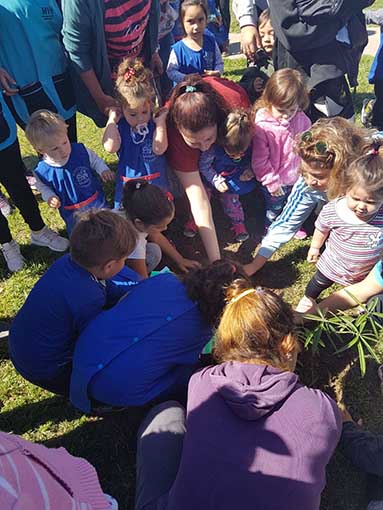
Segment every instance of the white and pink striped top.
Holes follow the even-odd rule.
[[[326,247],[317,264],[317,269],[324,275],[335,282],[346,286],[363,280],[381,257],[383,248],[383,205],[371,219],[364,223],[356,218],[354,222],[346,221],[339,212],[345,208],[345,199],[341,198],[330,202],[324,206],[315,224],[316,228],[324,233],[329,232]]]

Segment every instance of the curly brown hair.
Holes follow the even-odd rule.
[[[242,278],[250,285],[250,281],[241,265],[237,262],[226,260],[218,260],[207,266],[191,271],[182,277],[188,295],[191,300],[197,302],[200,311],[204,319],[209,325],[216,326],[222,313],[226,303],[226,289],[235,279]]]
[[[330,199],[335,198],[341,194],[342,180],[342,173],[352,162],[362,154],[366,152],[368,131],[364,129],[356,127],[352,122],[340,117],[319,119],[310,129],[310,136],[300,135],[297,139],[295,148],[296,152],[301,158],[304,163],[311,167],[325,169],[329,170],[329,181],[327,195]],[[325,143],[325,151],[318,151],[318,143]]]
[[[155,99],[155,92],[152,85],[153,81],[153,76],[151,71],[144,66],[140,59],[136,58],[125,58],[118,67],[115,88],[115,93],[118,103],[123,107],[129,107],[134,108],[143,101],[149,101],[153,106]]]

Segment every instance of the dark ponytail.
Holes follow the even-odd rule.
[[[146,225],[157,225],[163,220],[173,215],[174,211],[173,197],[170,193],[164,191],[155,185],[151,184],[144,180],[137,180],[135,179],[127,182],[124,186],[122,203],[128,217],[133,222],[137,219],[141,220]]]

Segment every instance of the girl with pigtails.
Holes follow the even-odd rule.
[[[145,68],[140,59],[124,59],[118,68],[116,83],[116,97],[119,107],[109,109],[109,116],[103,138],[103,146],[108,153],[117,153],[119,159],[116,183],[114,207],[119,209],[122,196],[123,184],[133,179],[143,179],[149,182],[153,182],[164,190],[168,190],[168,183],[164,153],[168,145],[166,125],[167,109],[160,109],[153,117],[153,110],[155,94],[152,84],[153,78],[151,71]]]

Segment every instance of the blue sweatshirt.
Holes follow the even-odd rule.
[[[308,186],[301,176],[295,184],[281,213],[270,227],[267,234],[262,241],[258,254],[268,259],[282,246],[292,238],[312,212],[318,205],[321,206],[327,202],[327,198],[324,192],[314,190]]]
[[[11,326],[9,340],[10,357],[16,369],[22,376],[31,381],[48,381],[59,376],[67,365],[71,363],[75,343],[79,334],[94,317],[99,314],[105,306],[112,304],[127,291],[127,287],[121,284],[121,274],[117,286],[113,282],[99,280],[86,270],[77,264],[66,254],[55,262],[34,286],[26,300],[14,319]],[[134,273],[128,270],[129,276]]]

